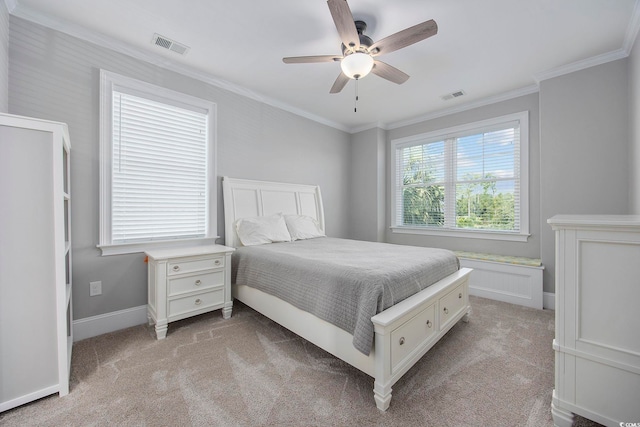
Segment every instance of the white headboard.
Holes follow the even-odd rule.
[[[322,230],[325,231],[323,204],[319,186],[259,181],[230,178],[225,176],[222,181],[225,225],[225,246],[238,247],[242,245],[237,236],[235,225],[236,220],[241,218],[271,215],[276,213],[306,215],[317,220]]]

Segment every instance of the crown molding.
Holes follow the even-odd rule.
[[[349,129],[349,133],[351,134],[355,134],[364,131],[372,129],[377,129],[388,130],[387,125],[387,124],[380,122],[376,122],[374,123],[370,123],[363,125],[355,127]]]
[[[103,34],[88,30],[84,27],[73,24],[67,21],[53,19],[43,14],[21,5],[18,0],[4,0],[8,4],[14,5],[8,10],[12,15],[97,45],[181,74],[233,93],[288,112],[296,115],[345,132],[349,132],[349,128],[344,125],[310,113],[223,79],[166,58],[126,44]]]
[[[15,8],[16,8],[17,4],[17,0],[4,0],[4,2],[9,13],[12,13]]]
[[[613,61],[627,57],[629,52],[622,48],[617,50],[598,55],[584,60],[578,61],[535,74],[532,76],[538,85],[542,82],[542,81],[568,74]]]
[[[636,0],[635,6],[631,17],[629,25],[625,34],[625,39],[623,45],[623,49],[629,56],[637,39],[638,35],[640,31],[640,0]]]
[[[372,129],[377,128],[387,131],[402,127],[420,123],[437,118],[493,104],[504,101],[539,92],[539,85],[529,85],[524,87],[507,92],[469,102],[456,106],[431,112],[426,114],[409,119],[394,122],[384,123],[379,122],[375,123],[371,123],[351,129],[348,131],[353,134]]]
[[[632,50],[634,44],[640,31],[640,0],[635,0],[634,8],[632,12],[630,20],[626,30],[622,48],[579,61],[534,74],[534,78],[538,86],[541,81],[560,76],[609,62],[625,58],[629,56]]]
[[[429,120],[481,107],[539,92],[539,88],[538,85],[529,85],[524,87],[492,96],[487,97],[449,108],[436,111],[411,119],[394,122],[387,125],[384,129],[389,130],[415,124]]]
[[[633,12],[626,31],[623,46],[619,49],[532,75],[536,84],[445,109],[435,111],[410,119],[387,123],[383,122],[370,123],[353,128],[311,113],[207,73],[141,49],[132,47],[105,35],[65,21],[56,20],[20,4],[20,0],[4,0],[9,13],[15,16],[132,57],[195,79],[219,88],[282,110],[324,125],[352,134],[375,128],[389,130],[418,123],[440,117],[465,111],[537,92],[541,81],[560,76],[627,57],[631,51],[640,31],[640,0],[636,0]]]

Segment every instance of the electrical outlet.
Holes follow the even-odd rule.
[[[94,296],[101,295],[102,293],[102,282],[100,281],[93,281],[95,282],[90,282],[90,296]]]

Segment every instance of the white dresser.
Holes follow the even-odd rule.
[[[553,346],[555,353],[555,387],[552,400],[552,414],[555,426],[572,426],[574,413],[607,426],[618,426],[622,423],[640,423],[640,215],[558,215],[548,220],[556,234],[556,328]]]
[[[70,195],[70,144],[66,124],[10,115],[0,114],[0,363],[0,412],[54,393],[64,396],[69,393],[69,378],[72,344],[71,264]]]
[[[230,283],[231,255],[235,249],[219,245],[206,245],[193,247],[147,251],[148,261],[148,315],[150,324],[155,324],[157,339],[166,338],[168,323],[222,308],[224,319],[231,317],[232,307],[232,300]]]

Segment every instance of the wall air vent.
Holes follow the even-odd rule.
[[[153,44],[177,53],[181,55],[185,55],[189,50],[190,48],[185,45],[179,43],[158,34],[154,34],[153,38],[152,43]]]
[[[441,98],[446,101],[452,99],[465,95],[465,93],[463,90],[459,90],[443,96]]]

